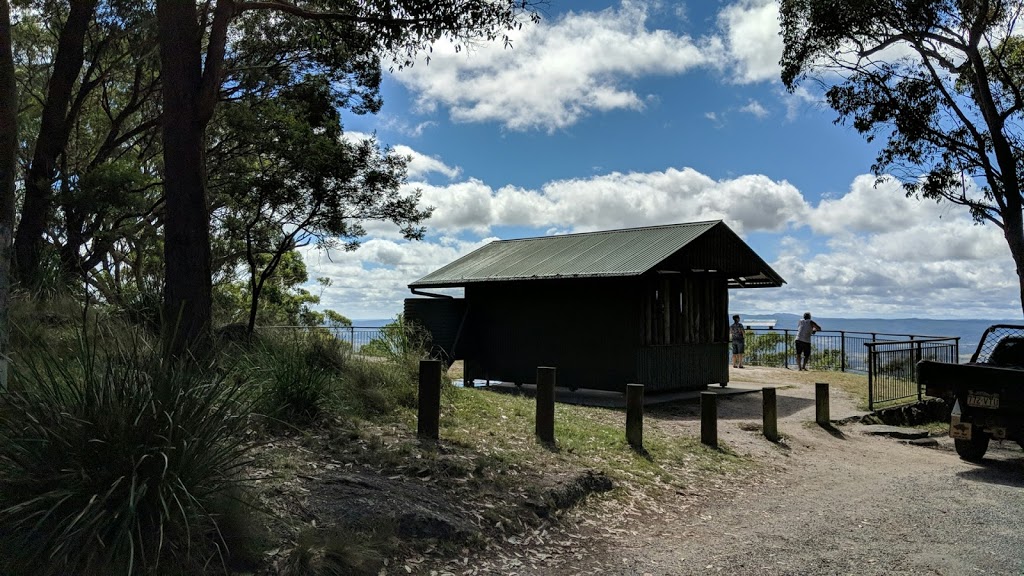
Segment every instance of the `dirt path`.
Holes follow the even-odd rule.
[[[775,369],[749,369],[732,377],[734,382],[777,386],[782,444],[767,443],[756,428],[761,418],[761,395],[755,394],[719,399],[719,438],[737,452],[767,463],[763,472],[739,485],[704,486],[679,495],[677,502],[643,510],[630,507],[609,511],[596,521],[581,520],[583,535],[557,531],[536,533],[536,546],[515,542],[492,564],[464,567],[453,574],[644,575],[728,574],[811,575],[854,574],[901,575],[1024,574],[1024,456],[1018,447],[993,444],[983,466],[960,461],[947,438],[935,449],[862,434],[860,424],[848,424],[832,433],[814,425],[814,376]],[[699,434],[698,409],[692,405],[665,409],[649,409],[644,422],[689,434]],[[831,395],[831,414],[833,421],[857,414],[853,400],[834,388]]]
[[[779,449],[748,430],[760,420],[760,394],[720,402],[720,438],[736,449],[777,464],[777,472],[729,497],[708,499],[695,510],[636,521],[637,536],[603,538],[602,553],[563,568],[562,574],[670,575],[693,574],[942,574],[1024,574],[1024,458],[1018,446],[993,446],[983,466],[961,462],[945,438],[938,449],[913,446],[895,440],[864,435],[858,423],[840,427],[840,436],[808,423],[814,421],[813,384],[804,383],[778,390],[781,431],[789,448]],[[741,379],[768,384],[791,382],[791,375],[768,369],[748,369]],[[831,415],[834,420],[857,413],[852,400],[837,390],[831,392]],[[683,413],[676,424],[684,429],[700,425]]]

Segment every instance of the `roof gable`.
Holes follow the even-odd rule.
[[[721,221],[702,222],[499,241],[492,242],[410,284],[410,288],[459,287],[474,283],[576,278],[619,277],[639,276],[668,261],[674,263],[674,271],[690,271],[689,263],[701,266],[700,272],[709,272],[708,266],[718,262],[727,267],[735,263],[742,263],[746,276],[761,276],[760,286],[779,286],[785,282]],[[729,258],[714,257],[714,253],[725,253]],[[739,279],[734,283],[730,277],[730,284],[741,287]],[[689,246],[698,250],[682,251]],[[695,252],[688,257],[685,252]]]

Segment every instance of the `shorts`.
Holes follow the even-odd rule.
[[[797,340],[796,343],[796,353],[798,357],[802,354],[805,356],[809,357],[811,352],[811,343]]]
[[[744,353],[745,345],[745,341],[741,340],[736,340],[732,342],[732,352],[735,354],[740,354]]]

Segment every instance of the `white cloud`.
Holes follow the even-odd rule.
[[[807,225],[817,235],[800,239],[790,236],[778,240],[779,256],[771,265],[789,284],[771,294],[754,294],[752,290],[735,292],[735,308],[761,312],[815,310],[824,315],[844,317],[931,317],[996,318],[1019,316],[1019,287],[1009,251],[998,227],[976,225],[963,208],[906,198],[901,187],[890,180],[875,188],[872,175],[857,176],[847,193],[840,198],[823,200],[817,207],[807,212]]]
[[[759,119],[763,119],[769,115],[769,112],[759,101],[751,99],[748,104],[740,108],[741,111],[752,115]]]
[[[514,49],[506,49],[499,43],[490,43],[457,53],[447,46],[435,46],[428,65],[419,65],[397,72],[394,77],[418,94],[417,103],[422,111],[433,111],[439,103],[448,107],[453,120],[465,122],[497,121],[514,130],[537,129],[556,130],[571,125],[588,114],[619,109],[642,110],[646,96],[630,88],[630,81],[644,76],[677,74],[699,67],[717,66],[724,58],[721,40],[713,37],[698,40],[666,30],[652,30],[647,27],[648,11],[647,3],[626,1],[619,7],[596,12],[570,12],[551,22],[525,26],[511,35]]]
[[[929,317],[1002,318],[1019,316],[1019,289],[1009,252],[997,227],[975,225],[963,208],[907,198],[898,184],[887,180],[876,186],[871,175],[856,176],[845,193],[810,205],[792,184],[753,174],[719,181],[688,167],[654,172],[612,173],[585,178],[552,181],[536,189],[508,186],[496,189],[474,178],[441,186],[422,184],[424,203],[437,207],[424,242],[402,241],[392,225],[368,225],[370,236],[359,250],[326,255],[311,249],[306,254],[310,278],[329,276],[335,283],[323,293],[323,304],[354,318],[383,318],[395,315],[410,294],[406,285],[493,239],[494,229],[516,229],[518,237],[714,219],[721,219],[743,236],[788,282],[782,289],[732,291],[730,307],[750,313],[813,310],[817,315],[847,317]]]
[[[409,157],[408,170],[408,178],[411,180],[417,180],[431,173],[439,173],[445,176],[449,179],[453,179],[459,176],[461,172],[461,168],[449,166],[442,161],[436,158],[422,154],[405,145],[397,145],[392,148],[397,154]]]
[[[785,181],[777,182],[759,175],[717,181],[690,168],[678,169],[671,168],[662,172],[638,173],[614,173],[586,178],[552,181],[537,191],[509,186],[495,190],[476,179],[444,186],[421,185],[424,202],[435,207],[434,215],[427,224],[430,228],[451,233],[466,231],[482,234],[489,232],[494,226],[517,226],[541,229],[556,226],[581,231],[715,219],[722,219],[739,232],[750,230],[781,230],[790,222],[800,219],[808,208],[798,190]]]
[[[783,43],[780,35],[779,8],[777,0],[742,0],[723,9],[719,15],[719,23],[726,36],[725,44],[730,58],[736,67],[734,81],[741,83],[749,83],[779,79],[781,70],[779,64],[783,50]]]

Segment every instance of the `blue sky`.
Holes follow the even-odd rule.
[[[379,141],[411,157],[408,190],[420,189],[425,203],[436,208],[424,242],[405,242],[391,225],[371,225],[363,246],[353,253],[307,253],[310,278],[329,276],[333,284],[321,293],[323,304],[354,319],[389,318],[400,312],[410,282],[492,240],[722,218],[788,282],[783,288],[730,291],[731,311],[748,314],[810,311],[825,317],[1019,318],[1018,281],[1005,242],[996,226],[975,226],[962,208],[907,199],[896,182],[877,184],[869,172],[876,149],[850,128],[838,125],[812,84],[790,95],[779,82],[778,10],[774,0],[664,2],[636,0],[612,2],[551,0],[539,25],[527,25],[512,37],[514,48],[482,44],[456,54],[445,42],[435,47],[431,60],[385,77],[382,112],[369,116],[344,115],[345,129],[352,138],[375,134]]]

